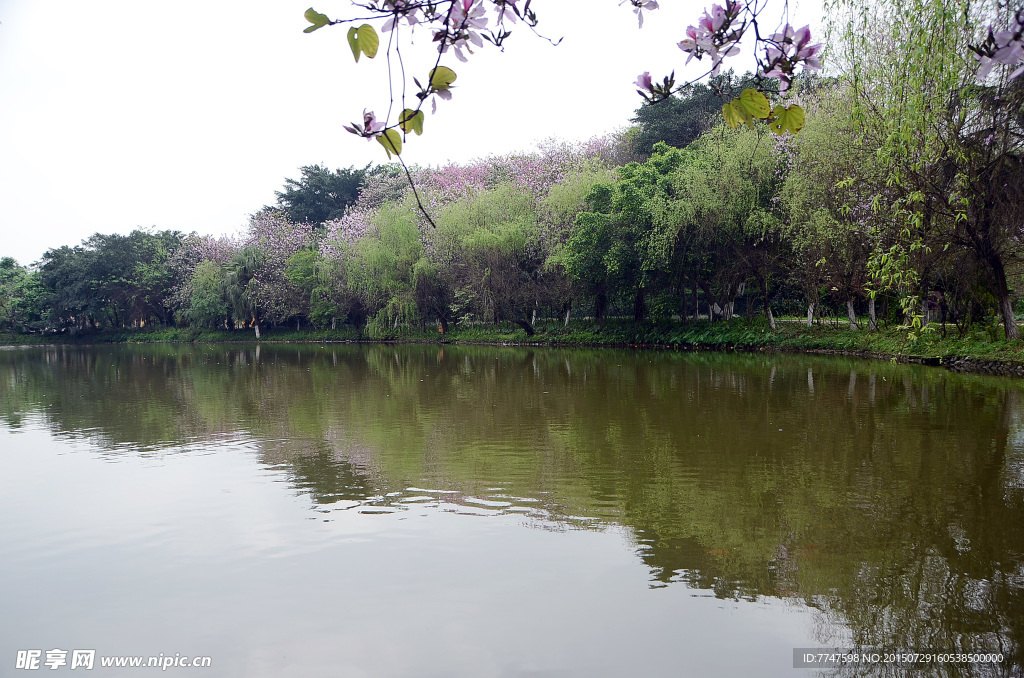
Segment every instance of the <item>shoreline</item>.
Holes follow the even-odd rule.
[[[91,332],[64,336],[0,335],[0,346],[172,343],[215,344],[229,343],[388,344],[479,345],[521,347],[645,349],[655,350],[798,353],[812,355],[833,355],[939,367],[958,372],[1024,377],[1024,343],[994,339],[992,331],[974,329],[968,336],[953,336],[955,329],[948,328],[945,337],[938,330],[920,333],[915,339],[892,327],[875,333],[828,325],[807,326],[801,323],[780,323],[778,329],[772,331],[762,319],[738,320],[728,322],[650,323],[638,324],[622,321],[610,321],[602,328],[589,321],[575,321],[569,328],[555,321],[537,327],[536,334],[528,337],[521,328],[476,326],[439,335],[436,331],[404,331],[381,337],[366,336],[351,327],[340,330],[298,330],[268,329],[258,341],[250,330],[200,330],[192,328],[168,328]]]

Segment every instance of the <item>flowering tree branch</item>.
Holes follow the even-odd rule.
[[[1010,74],[1009,80],[1024,74],[1024,8],[1016,10],[1008,30],[995,32],[990,25],[985,41],[978,45],[970,45],[979,62],[978,81],[984,82],[994,68],[1000,65],[1021,65]]]

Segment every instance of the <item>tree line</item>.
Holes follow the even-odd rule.
[[[843,310],[851,328],[875,329],[885,323],[917,328],[937,319],[961,329],[1002,322],[1007,338],[1018,339],[1013,284],[1022,274],[1024,195],[1024,78],[975,82],[971,63],[964,58],[935,74],[924,68],[891,75],[904,54],[879,51],[858,57],[858,78],[798,78],[789,91],[808,113],[800,136],[771,134],[763,125],[727,126],[720,117],[721,95],[743,89],[753,77],[725,74],[638,110],[632,129],[583,143],[547,142],[532,153],[493,157],[468,164],[409,169],[420,200],[414,199],[403,167],[391,165],[332,171],[320,166],[303,167],[301,179],[288,180],[275,205],[254,213],[245,232],[234,239],[140,229],[128,235],[95,235],[76,247],[51,248],[33,268],[0,260],[0,328],[26,332],[179,325],[259,331],[269,326],[332,328],[349,323],[372,337],[391,337],[416,328],[510,322],[532,335],[538,319],[631,317],[635,322],[704,319],[729,321],[739,313],[763,315],[772,327],[778,314],[800,313],[811,324],[824,307]],[[914,103],[908,93],[909,72],[913,91],[930,90],[930,98]]]

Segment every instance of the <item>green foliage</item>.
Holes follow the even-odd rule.
[[[547,278],[557,278],[557,272],[545,270],[546,251],[542,242],[536,202],[529,194],[509,184],[502,184],[466,200],[452,204],[438,216],[438,232],[435,239],[438,250],[435,256],[442,262],[458,262],[451,272],[450,282],[452,290],[463,290],[464,298],[473,298],[472,308],[464,310],[479,318],[497,321],[503,319],[524,320],[529,309],[547,301],[549,293],[556,288],[547,284]]]
[[[650,155],[655,144],[660,141],[677,148],[684,148],[713,127],[720,112],[723,101],[721,93],[745,86],[751,79],[750,73],[738,79],[731,70],[727,73],[712,77],[709,81],[686,85],[676,94],[655,104],[646,103],[636,110],[633,122],[640,126],[635,140],[636,149],[645,156]]]
[[[372,338],[393,337],[398,326],[413,323],[417,320],[415,297],[417,273],[424,274],[423,268],[416,269],[423,255],[414,209],[411,205],[386,204],[377,214],[374,221],[375,229],[356,243],[351,256],[344,261],[347,286],[359,296],[369,321],[366,329]]]
[[[431,88],[438,91],[444,91],[450,89],[453,83],[457,78],[456,73],[451,69],[445,66],[438,66],[430,71],[429,83]]]
[[[308,223],[319,225],[327,221],[341,218],[348,207],[356,202],[365,179],[368,168],[356,169],[352,167],[332,171],[320,165],[300,167],[302,177],[297,180],[286,178],[284,192],[276,192],[277,203],[289,221],[296,223]]]
[[[25,332],[31,330],[41,329],[41,321],[44,314],[45,290],[41,282],[39,274],[19,265],[12,257],[0,258],[0,330]]]
[[[394,129],[386,129],[379,135],[375,137],[377,141],[385,150],[389,159],[394,155],[399,156],[402,150],[402,139],[400,134]]]
[[[787,132],[794,135],[799,134],[805,126],[805,114],[803,109],[799,105],[795,104],[785,107],[779,104],[772,111],[769,121],[769,128],[773,133],[781,135]]]
[[[421,136],[423,132],[423,126],[425,117],[423,111],[415,111],[411,109],[406,109],[399,115],[399,125],[403,132],[407,133],[414,133]]]
[[[333,324],[339,316],[344,316],[332,293],[330,282],[332,272],[327,262],[316,249],[308,248],[298,251],[289,258],[286,264],[285,277],[308,301],[308,319],[314,326],[323,327]]]
[[[792,270],[792,281],[803,291],[808,303],[818,303],[822,287],[838,299],[864,298],[872,289],[868,268],[869,255],[879,242],[871,237],[879,232],[880,215],[868,208],[870,181],[877,171],[877,161],[870,149],[859,143],[856,126],[844,112],[850,106],[848,90],[836,89],[819,95],[807,127],[799,138],[793,140],[793,162],[780,195],[787,217],[786,236],[791,240],[798,265]]]
[[[880,168],[874,185],[873,208],[887,217],[871,260],[879,289],[897,292],[908,312],[935,287],[953,288],[956,296],[973,296],[971,278],[977,272],[994,300],[1009,337],[1019,338],[1012,312],[1012,291],[1008,285],[1007,268],[1020,265],[1024,257],[1019,235],[1021,206],[1024,202],[1020,111],[1024,100],[1024,87],[995,76],[978,85],[978,64],[970,48],[990,21],[998,24],[1008,7],[974,0],[864,3],[844,0],[834,31],[839,37],[837,52],[845,63],[849,85],[854,94],[852,112],[864,144],[872,146]],[[966,254],[978,264],[966,277],[960,260]],[[908,20],[877,22],[877,16],[905,16]]]
[[[254,279],[266,259],[266,255],[256,246],[248,246],[241,249],[226,266],[225,274],[221,280],[221,290],[235,319],[245,323],[251,320],[259,321],[260,307]]]
[[[196,327],[216,328],[223,325],[228,315],[229,305],[223,294],[223,273],[220,268],[215,262],[207,260],[202,262],[196,267],[189,287],[192,291],[189,308],[185,310],[184,315],[190,325]]]
[[[588,168],[573,173],[551,187],[541,204],[542,219],[561,234],[571,228],[576,218],[585,208],[588,196],[597,184],[609,184],[615,180],[616,175],[613,170],[602,167]]]
[[[312,24],[312,25],[304,29],[304,33],[310,33],[331,23],[331,20],[325,15],[318,12],[311,7],[305,11],[304,18]]]
[[[363,24],[358,27],[350,27],[347,33],[347,39],[354,56],[356,62],[359,62],[360,54],[364,54],[369,58],[375,58],[379,45],[379,38],[374,28],[368,24]]]
[[[126,236],[96,234],[85,241],[81,247],[65,247],[45,252],[40,270],[40,280],[47,291],[46,305],[50,308],[50,322],[65,328],[104,326],[118,327],[156,322],[166,324],[172,321],[173,313],[170,297],[173,278],[168,261],[181,242],[181,233],[169,231],[153,232],[137,230]]]

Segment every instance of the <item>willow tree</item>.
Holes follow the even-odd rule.
[[[776,198],[789,170],[787,137],[773,135],[763,128],[742,126],[734,130],[720,125],[690,146],[690,162],[680,167],[673,180],[671,200],[659,215],[678,224],[680,240],[688,244],[690,275],[704,290],[711,319],[717,313],[730,320],[737,295],[742,294],[748,279],[753,278],[763,299],[765,316],[770,326],[775,327],[770,301],[778,279],[790,257],[790,245],[784,233],[781,209]]]
[[[871,263],[883,286],[900,290],[906,311],[916,308],[926,291],[920,270],[913,265],[915,253],[933,246],[959,251],[973,258],[1002,318],[1008,340],[1021,338],[1013,314],[1013,296],[1007,281],[1007,269],[1022,259],[1022,195],[1024,151],[1021,110],[1024,92],[1007,68],[980,71],[972,46],[980,44],[989,25],[1008,25],[1012,18],[1006,7],[990,0],[884,0],[869,3],[856,0],[838,0],[830,9],[843,15],[832,27],[839,37],[835,46],[855,95],[853,115],[860,124],[861,134],[877,145],[882,169],[873,199],[875,209],[891,213],[887,245],[875,249]]]
[[[534,334],[535,310],[548,305],[545,263],[551,249],[539,226],[536,201],[530,194],[510,183],[503,183],[451,203],[437,214],[437,228],[429,230],[427,250],[432,262],[439,268],[445,269],[454,297],[455,315],[468,320],[473,316],[500,324],[504,319],[513,322],[530,335]]]
[[[857,128],[849,117],[841,114],[849,104],[850,87],[837,87],[820,94],[809,106],[808,123],[801,135],[792,141],[793,163],[781,194],[787,217],[787,237],[792,239],[795,261],[792,274],[794,282],[804,291],[807,304],[807,324],[812,324],[822,287],[846,301],[851,330],[857,328],[854,299],[865,294],[868,286],[867,261],[873,245],[877,216],[871,208],[870,193],[876,168],[874,147],[862,145]],[[876,330],[875,299],[869,295],[869,327]]]

